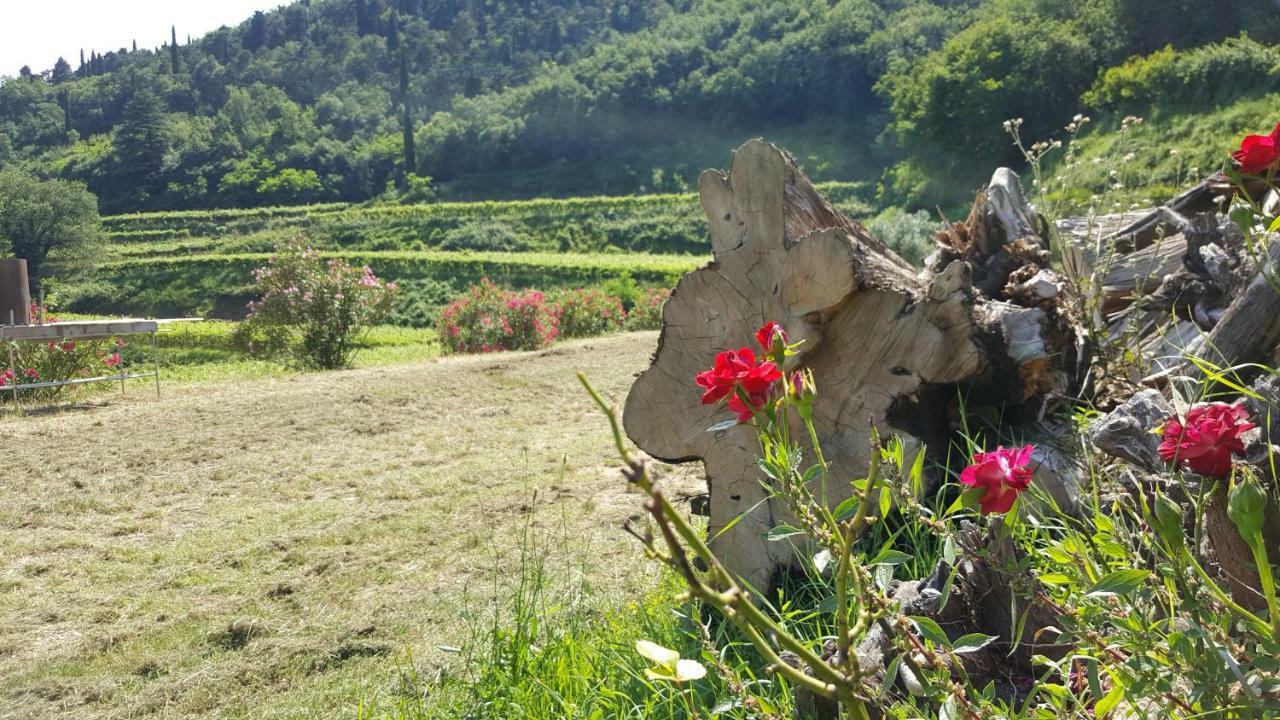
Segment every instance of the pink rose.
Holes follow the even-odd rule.
[[[1216,402],[1195,405],[1188,412],[1184,422],[1175,417],[1167,420],[1162,430],[1163,438],[1158,450],[1162,460],[1186,467],[1202,475],[1221,478],[1230,473],[1233,455],[1242,455],[1245,449],[1240,435],[1257,426],[1249,421],[1248,413],[1243,407]]]
[[[960,481],[966,486],[975,488],[980,487],[985,488],[985,493],[979,501],[982,515],[1008,512],[1019,494],[1028,488],[1032,479],[1032,471],[1028,466],[1034,449],[1034,445],[1027,445],[1019,449],[1006,449],[999,445],[995,451],[975,453],[972,464],[962,471]]]

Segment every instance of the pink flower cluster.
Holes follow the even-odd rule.
[[[445,308],[438,321],[437,326],[443,345],[451,352],[465,353],[539,349],[550,345],[559,334],[558,316],[542,292],[536,291],[519,292],[502,290],[486,278],[460,298]]]

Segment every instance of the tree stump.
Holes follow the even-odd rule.
[[[834,505],[850,495],[850,480],[866,475],[870,460],[870,434],[873,423],[882,435],[897,434],[908,443],[936,439],[947,429],[947,404],[956,399],[955,383],[978,382],[987,397],[1022,402],[1056,385],[1058,358],[1076,356],[1053,307],[1023,307],[985,297],[973,289],[970,261],[957,257],[934,271],[919,272],[824,199],[784,151],[757,139],[735,151],[730,172],[705,171],[700,178],[701,201],[708,218],[714,261],[682,278],[665,307],[663,326],[651,367],[638,377],[625,403],[624,424],[629,437],[649,455],[668,462],[704,461],[710,493],[709,535],[712,547],[729,569],[757,588],[767,587],[775,570],[795,560],[790,545],[765,539],[770,528],[789,522],[783,503],[772,499],[756,460],[758,450],[752,427],[738,426],[712,432],[708,429],[731,416],[722,407],[703,405],[693,379],[720,351],[751,344],[754,331],[767,320],[778,322],[801,347],[785,369],[811,368],[818,388],[813,418],[828,461],[833,465],[827,501]],[[1009,248],[1039,244],[1040,238],[1001,238],[969,253],[992,251],[1023,257]],[[1006,276],[1023,271],[1025,262],[1002,263]],[[1006,281],[983,277],[986,285],[1000,289]]]

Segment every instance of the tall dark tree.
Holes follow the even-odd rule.
[[[132,52],[137,52],[137,42],[135,38],[132,42]]]
[[[402,168],[400,176],[402,189],[407,187],[408,176],[416,171],[416,151],[411,109],[407,53],[402,46],[399,53],[399,88],[401,103],[401,120],[403,140],[403,147]]]
[[[179,72],[179,61],[177,41],[176,30],[176,26],[171,26],[171,40],[169,48],[170,52],[170,60],[171,72],[176,76]]]
[[[60,56],[57,60],[53,68],[50,73],[50,82],[56,84],[64,82],[72,77],[72,71],[69,63],[64,58]]]
[[[85,74],[86,68],[85,57],[84,52],[82,47],[80,50],[79,62],[79,66],[77,70],[81,75]]]
[[[252,51],[256,51],[265,45],[267,32],[266,25],[266,15],[261,11],[256,11],[250,21],[249,29],[243,42],[244,47]]]
[[[374,31],[374,25],[368,5],[367,0],[355,0],[355,10],[357,33],[362,36],[370,33]]]
[[[164,156],[167,149],[165,108],[162,100],[150,87],[149,83],[142,83],[140,87],[135,86],[132,97],[124,107],[123,120],[116,130],[114,145],[124,179],[143,191],[149,190],[158,184]]]

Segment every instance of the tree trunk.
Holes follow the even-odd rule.
[[[1060,364],[1075,357],[1073,334],[1059,311],[1052,273],[1037,262],[1048,263],[1043,241],[1035,235],[1008,237],[1018,230],[1004,206],[980,201],[965,228],[967,237],[983,236],[982,242],[953,241],[929,271],[919,272],[825,200],[783,151],[756,139],[736,151],[730,172],[706,171],[700,179],[701,200],[708,218],[715,261],[683,277],[665,308],[663,327],[652,366],[637,378],[625,405],[624,424],[629,437],[649,455],[671,462],[702,460],[709,480],[711,546],[727,567],[755,587],[767,587],[776,568],[793,563],[793,551],[787,543],[768,543],[764,534],[789,520],[783,503],[773,500],[758,468],[755,431],[744,425],[709,433],[708,429],[730,416],[721,407],[702,405],[693,378],[723,350],[751,344],[754,331],[767,320],[780,323],[794,341],[804,341],[785,369],[810,368],[818,386],[813,418],[827,459],[834,467],[826,497],[833,506],[850,495],[849,480],[864,476],[869,466],[871,427],[911,443],[938,439],[948,426],[947,406],[956,398],[955,383],[975,383],[984,400],[1024,402],[1065,383]],[[980,267],[984,286],[1011,295],[1022,295],[1026,308],[975,292],[972,267]],[[1005,194],[1017,178],[1009,172],[992,183]],[[1024,211],[1020,190],[1013,200]]]

